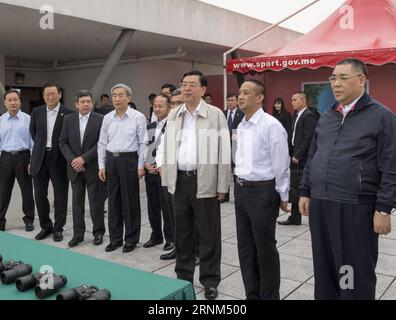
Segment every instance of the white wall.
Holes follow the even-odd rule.
[[[161,86],[165,83],[171,83],[177,86],[180,82],[180,79],[183,74],[193,69],[192,64],[185,62],[166,60],[143,62],[134,64],[122,65],[117,66],[106,83],[103,92],[109,94],[112,86],[121,82],[131,86],[133,93],[133,102],[138,106],[138,110],[148,115],[148,110],[149,102],[147,98],[150,93],[159,93]],[[96,77],[100,70],[99,68],[84,69],[55,72],[50,74],[50,80],[56,82],[65,89],[65,103],[72,107],[75,92],[81,89],[90,89]],[[197,64],[194,69],[202,71],[205,75],[218,75],[222,73],[222,68],[203,64]]]
[[[7,68],[6,73],[6,86],[35,87],[40,87],[44,84],[49,81],[49,72],[22,71],[18,70],[20,72],[24,73],[25,75],[25,82],[23,85],[17,84],[15,82],[15,72],[18,72],[17,71],[10,69]]]

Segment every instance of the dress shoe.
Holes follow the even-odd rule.
[[[133,251],[136,247],[136,243],[125,243],[124,248],[123,246],[122,252],[125,253]]]
[[[115,250],[123,245],[123,242],[122,241],[117,243],[112,243],[112,242],[108,245],[106,246],[105,251],[107,252],[111,252]]]
[[[46,229],[42,229],[35,237],[36,240],[42,240],[48,237],[52,232],[52,230]]]
[[[163,242],[163,240],[150,239],[150,240],[146,242],[143,246],[144,248],[148,248],[153,247],[159,244],[162,244]]]
[[[5,226],[1,225],[0,226],[0,232],[4,232],[5,230]]]
[[[284,221],[278,221],[276,222],[280,225],[301,225],[301,222],[295,222],[289,219],[288,219]]]
[[[63,239],[63,235],[61,231],[55,231],[53,234],[53,241],[57,242],[61,242]]]
[[[196,256],[194,262],[196,267],[197,266],[200,264],[200,260],[198,256]]]
[[[175,250],[172,250],[172,251],[166,254],[162,254],[160,257],[161,260],[172,260],[176,258],[175,255]]]
[[[175,246],[174,247],[174,243],[170,242],[166,242],[163,249],[164,251],[168,251],[173,250]]]
[[[216,299],[218,295],[218,291],[217,288],[211,287],[206,287],[204,293],[205,298],[208,300],[214,300]]]
[[[93,243],[96,246],[98,246],[102,244],[103,242],[103,235],[95,235]]]
[[[74,237],[69,241],[68,246],[72,248],[72,247],[76,247],[79,243],[83,242],[85,240],[82,238],[78,238]]]
[[[25,228],[26,232],[30,232],[34,230],[34,226],[32,222],[28,222],[25,224]]]

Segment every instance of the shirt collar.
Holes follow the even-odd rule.
[[[118,118],[123,119],[125,117],[131,118],[133,115],[134,109],[133,109],[128,106],[126,111],[122,117],[122,118],[119,117],[116,110],[114,112],[114,118]]]
[[[90,116],[91,112],[87,113],[89,114],[83,115],[82,116],[79,112],[79,117],[80,121],[82,119],[88,119]]]
[[[14,118],[8,111],[7,113],[8,115],[7,120],[15,118],[19,120],[20,117],[19,117],[21,113],[20,109]]]
[[[257,125],[262,117],[266,114],[265,113],[261,107],[260,107],[255,113],[249,120],[246,120],[246,115],[243,119],[242,122],[250,122],[255,125]]]
[[[47,105],[47,112],[59,112],[60,107],[60,103],[58,103],[58,104],[54,109],[50,110],[48,107]]]
[[[195,110],[193,115],[195,116],[195,115],[199,114],[200,110],[202,106],[203,101],[201,98],[200,102]],[[188,112],[185,102],[180,109],[177,115],[184,114],[182,113]]]
[[[298,116],[302,114],[308,107],[306,105],[304,108],[297,112],[297,114]]]
[[[354,111],[356,104],[358,101],[363,95],[360,96],[351,103],[347,105],[343,106],[340,104],[338,105],[337,110],[338,112],[342,114],[344,109],[345,110]]]
[[[157,127],[161,127],[166,123],[167,119],[167,117],[162,120],[157,122]]]

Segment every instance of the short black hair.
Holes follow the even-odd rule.
[[[148,100],[151,101],[151,99],[155,99],[155,98],[157,95],[153,93],[152,93],[148,96]]]
[[[110,96],[107,94],[103,94],[100,96],[100,100],[102,100],[102,98],[106,98],[110,99]]]
[[[264,95],[265,97],[265,88],[264,84],[260,81],[255,79],[249,79],[244,82],[250,82],[254,84],[255,84],[258,89],[258,93]]]
[[[44,95],[44,93],[45,89],[51,87],[55,87],[57,90],[59,95],[60,93],[61,95],[61,89],[59,85],[54,83],[46,83],[42,88],[42,95]]]
[[[187,76],[198,76],[199,78],[200,83],[201,87],[206,87],[208,86],[208,82],[206,77],[203,74],[203,73],[197,70],[192,70],[194,71],[190,71],[184,74],[182,78],[182,82]]]
[[[14,93],[17,94],[17,95],[20,101],[21,99],[21,95],[19,91],[15,89],[9,89],[11,90],[7,90],[4,94],[3,98],[4,98],[5,101],[6,99],[6,97],[10,94]]]
[[[226,98],[228,99],[232,97],[238,98],[238,94],[234,93],[230,93],[226,95],[228,96]]]
[[[165,98],[168,105],[172,104],[171,103],[171,98],[167,95],[161,93],[157,95],[156,98],[159,97]]]
[[[368,77],[368,69],[365,63],[358,59],[352,58],[348,58],[338,62],[336,65],[352,65],[352,67],[356,70],[357,70],[366,76],[367,79]]]
[[[75,103],[77,103],[78,102],[80,98],[87,97],[89,96],[91,99],[92,101],[93,99],[93,97],[91,92],[87,90],[82,90],[78,91],[75,95]]]
[[[176,89],[176,88],[173,84],[165,83],[161,88],[161,92],[164,88],[165,89],[169,88],[171,93],[173,93]]]

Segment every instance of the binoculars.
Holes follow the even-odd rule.
[[[19,292],[23,292],[32,289],[37,285],[40,284],[41,278],[48,273],[43,273],[39,272],[39,273],[30,274],[22,277],[19,277],[15,282],[16,287]]]
[[[42,282],[44,274],[43,276],[42,274],[35,286],[34,291],[37,298],[42,299],[46,298],[54,294],[67,284],[67,279],[65,275],[61,275],[47,274],[48,279],[44,279],[49,281],[44,282],[43,281]]]
[[[3,263],[1,257],[0,262],[0,278],[2,283],[7,285],[15,282],[17,278],[30,274],[32,271],[32,266],[29,264],[25,264],[21,261],[17,261],[11,260]]]
[[[61,292],[57,295],[56,300],[110,300],[111,298],[111,292],[106,289],[99,290],[99,288],[95,286],[80,285],[82,286],[75,288],[67,290]]]

